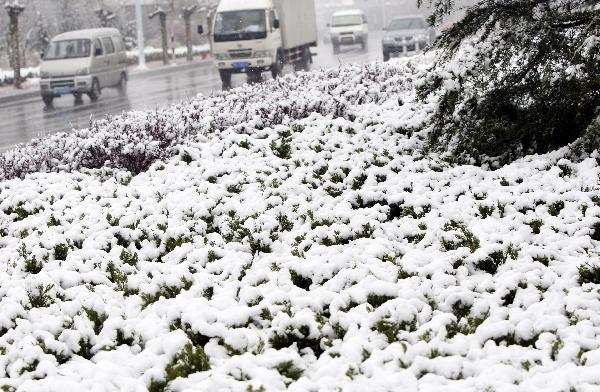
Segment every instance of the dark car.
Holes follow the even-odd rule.
[[[429,26],[424,17],[420,16],[406,16],[393,19],[386,28],[382,43],[384,61],[388,61],[392,57],[418,53],[430,45],[435,40],[435,31]]]

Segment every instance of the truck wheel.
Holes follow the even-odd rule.
[[[340,45],[338,44],[334,44],[333,47],[333,53],[335,54],[339,54],[340,52]]]
[[[101,91],[99,83],[97,79],[94,79],[92,83],[92,88],[90,92],[88,94],[89,97],[92,102],[96,102],[99,98]]]
[[[51,95],[45,95],[41,97],[46,107],[47,108],[51,108],[53,107],[53,103],[54,97]]]
[[[390,58],[390,54],[389,53],[384,51],[383,54],[383,58],[384,62],[390,61],[389,60]]]
[[[231,80],[232,76],[231,72],[230,72],[226,70],[219,70],[220,78],[222,82],[223,89],[225,90],[231,88]]]
[[[361,43],[361,49],[364,51],[368,51],[368,39],[365,37]]]
[[[312,55],[309,48],[303,48],[302,57],[298,62],[294,63],[294,67],[295,71],[309,71],[310,69],[310,65],[312,62]]]
[[[272,75],[273,79],[277,79],[277,77],[281,76],[283,72],[283,68],[284,64],[283,63],[283,59],[280,52],[277,55],[276,62],[272,65],[271,70]]]
[[[120,77],[119,84],[117,85],[117,89],[119,93],[119,94],[123,95],[126,94],[127,90],[127,77],[125,73],[122,73]]]

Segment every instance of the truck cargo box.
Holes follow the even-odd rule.
[[[316,19],[316,14],[314,0],[275,0],[274,3],[279,17],[284,49],[290,49],[305,45],[316,45],[318,41],[318,37]]]

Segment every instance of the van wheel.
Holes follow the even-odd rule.
[[[219,70],[220,80],[221,78],[223,90],[226,90],[231,88],[231,82],[232,76],[231,72],[230,72],[226,70]]]
[[[83,103],[82,95],[83,94],[78,93],[74,94],[74,104],[77,105],[82,105]]]
[[[92,102],[96,102],[98,99],[101,93],[101,91],[99,83],[97,79],[94,79],[92,83],[92,89],[88,95],[90,99]]]
[[[41,97],[46,107],[47,108],[51,108],[53,107],[53,103],[54,97],[51,95],[46,95]]]
[[[260,83],[262,80],[262,73],[258,71],[248,71],[247,74],[247,83],[249,84],[253,84]]]
[[[127,77],[125,73],[122,73],[120,79],[118,86],[117,84],[117,89],[120,94],[125,94],[127,91],[127,81],[128,83]]]

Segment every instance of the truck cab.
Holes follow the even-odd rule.
[[[316,17],[313,0],[220,0],[210,30],[211,47],[215,65],[219,72],[224,89],[231,87],[232,74],[243,73],[247,74],[249,82],[260,81],[264,72],[270,72],[274,79],[282,74],[284,65],[288,63],[293,64],[297,70],[306,69],[311,60],[309,47],[317,44]]]
[[[220,3],[214,18],[212,32],[212,48],[215,64],[219,71],[224,87],[230,86],[232,73],[247,73],[250,79],[258,79],[263,72],[271,71],[274,78],[280,75],[283,67],[282,48],[282,39],[277,12],[272,1],[268,0],[225,0]]]

